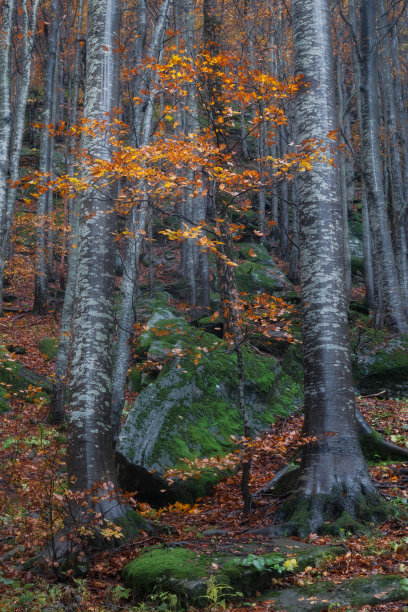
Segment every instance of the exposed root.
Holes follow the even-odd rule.
[[[384,521],[390,512],[387,504],[377,493],[367,492],[362,489],[357,496],[355,491],[348,491],[344,488],[333,489],[330,495],[315,494],[309,497],[303,497],[295,492],[284,504],[278,513],[277,519],[283,521],[282,523],[250,532],[268,537],[295,536],[303,538],[312,533],[339,535],[349,532],[365,532],[368,523]]]
[[[387,441],[367,423],[360,411],[356,409],[356,417],[359,440],[366,460],[374,460],[378,459],[385,460],[391,460],[408,461],[408,449],[396,445]]]

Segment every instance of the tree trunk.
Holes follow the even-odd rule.
[[[293,494],[282,508],[281,515],[287,522],[276,531],[302,534],[329,529],[328,523],[347,516],[369,520],[384,516],[384,508],[372,482],[359,444],[350,363],[344,279],[343,216],[338,169],[324,161],[315,163],[311,171],[300,174],[298,178],[300,241],[301,285],[303,308],[303,332],[305,399],[305,419],[303,434],[315,438],[303,446],[299,477]],[[309,138],[328,143],[327,134],[336,128],[329,5],[328,0],[292,0],[295,73],[304,75],[304,80],[311,88],[299,90],[296,101],[296,123],[299,142]]]
[[[375,0],[361,0],[361,118],[362,160],[367,192],[368,206],[372,230],[374,251],[378,263],[379,281],[386,325],[400,332],[408,332],[408,324],[401,295],[396,269],[387,213],[387,205],[384,195],[383,170],[381,164],[378,99],[378,58],[376,38]]]
[[[17,93],[16,97],[15,112],[13,119],[13,137],[10,142],[9,165],[9,180],[14,184],[19,178],[19,165],[24,131],[25,123],[25,115],[30,83],[32,53],[35,39],[34,32],[36,31],[37,15],[39,0],[35,0],[31,7],[31,15],[28,9],[27,0],[22,1],[22,16],[23,20],[22,33],[22,48],[19,59],[20,73],[16,87]],[[4,263],[7,254],[10,232],[13,221],[16,196],[16,189],[9,185],[6,191],[7,195],[6,214],[1,232],[0,252],[0,304],[1,306],[4,278]]]
[[[392,214],[392,229],[393,245],[402,301],[406,312],[408,307],[408,264],[405,235],[404,220],[404,211],[405,205],[403,189],[402,170],[399,141],[395,95],[390,67],[392,64],[391,43],[387,35],[383,42],[383,47],[381,55],[381,87],[383,94],[383,103],[388,137],[390,182],[391,188]],[[384,0],[380,0],[379,6],[382,16],[382,30],[386,31],[388,26]]]
[[[50,423],[61,424],[64,420],[67,380],[68,359],[71,341],[72,314],[74,309],[77,262],[78,261],[79,221],[80,207],[78,198],[70,208],[70,247],[68,259],[68,274],[63,306],[61,316],[58,346],[55,367],[55,380],[48,419]],[[78,40],[81,36],[83,21],[83,0],[80,0],[78,8],[77,40],[75,49],[71,115],[70,122],[71,126],[77,125],[77,117],[80,75],[80,45]],[[71,176],[75,174],[74,156],[72,152],[75,148],[75,140],[73,137],[69,144],[68,165]]]
[[[55,105],[55,89],[57,49],[59,18],[59,0],[53,0],[51,8],[49,37],[47,43],[47,56],[45,72],[44,99],[44,107],[42,117],[42,122],[39,170],[45,175],[52,171],[52,153],[53,147],[48,125],[52,124]],[[33,311],[37,314],[47,313],[49,301],[48,274],[49,270],[47,258],[47,235],[46,224],[49,217],[51,191],[48,189],[38,197],[37,206],[36,257],[35,262],[35,282]]]
[[[11,75],[10,66],[13,19],[14,19],[15,4],[14,0],[10,0],[7,2],[2,2],[0,6],[0,14],[2,29],[2,38],[0,41],[0,140],[1,144],[0,151],[0,231],[1,235],[0,254],[0,278],[3,279],[5,263],[7,240],[7,196],[9,172],[9,157],[12,119],[12,115],[10,95],[10,89]],[[0,288],[0,311],[2,308],[2,282]]]
[[[91,509],[101,512],[105,520],[115,520],[128,510],[108,495],[117,486],[116,474],[113,462],[111,415],[112,352],[114,317],[114,265],[115,259],[114,236],[116,228],[112,186],[89,188],[83,199],[80,226],[80,238],[75,297],[70,388],[70,404],[68,414],[68,437],[67,460],[69,487],[79,491],[96,489],[87,507],[73,509],[74,514],[87,518]],[[119,36],[120,0],[88,0],[87,32],[86,88],[84,106],[84,116],[88,121],[98,120],[112,112],[115,103],[118,84],[118,54],[115,49]],[[92,139],[85,137],[84,147],[92,157],[109,160],[111,155],[105,141],[110,132],[107,127],[108,134],[95,134]]]
[[[148,217],[148,200],[143,183],[140,188],[142,196],[138,209],[133,208],[128,217],[128,227],[130,234],[126,247],[126,254],[124,260],[124,274],[121,289],[121,309],[118,327],[113,380],[111,418],[113,432],[113,444],[115,445],[120,433],[121,417],[125,399],[127,372],[133,335],[133,326],[135,319],[135,297],[137,289],[137,275],[145,228]],[[155,96],[152,91],[147,95],[146,108],[143,118],[137,114],[134,124],[135,136],[135,144],[146,146],[150,141],[152,126]],[[157,23],[148,52],[148,56],[160,59],[165,31],[172,0],[163,0]],[[142,90],[148,86],[148,82],[143,80],[138,82]],[[144,17],[140,24],[142,38],[144,35]],[[143,61],[143,55],[136,58],[138,63]],[[137,47],[137,53],[143,53],[143,49]],[[136,121],[141,121],[140,126]]]

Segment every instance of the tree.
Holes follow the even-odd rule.
[[[80,224],[80,238],[75,293],[76,299],[73,328],[70,392],[70,404],[68,414],[68,446],[67,461],[70,486],[79,491],[89,490],[96,485],[98,489],[89,505],[101,513],[105,519],[114,520],[124,515],[128,510],[107,494],[116,487],[116,474],[113,461],[111,415],[112,353],[114,320],[113,307],[114,285],[114,236],[116,228],[116,213],[114,208],[113,185],[104,183],[88,190],[83,197]],[[88,155],[98,159],[100,164],[110,159],[109,124],[117,99],[118,65],[119,55],[116,48],[119,38],[120,0],[90,0],[88,4],[87,25],[87,44],[86,87],[84,105],[84,118],[91,123],[103,118],[107,120],[107,129],[89,138],[85,137],[83,147]]]
[[[59,25],[59,0],[53,0],[50,12],[50,26],[47,44],[47,49],[44,84],[44,100],[42,118],[41,140],[39,165],[41,172],[45,175],[53,171],[53,155],[54,151],[53,140],[49,132],[49,126],[55,123],[56,98],[57,62],[59,39],[58,33]],[[46,229],[46,221],[52,211],[52,189],[47,189],[39,197],[37,203],[37,213],[38,223],[36,239],[36,265],[35,292],[33,310],[36,314],[46,312],[49,304],[48,278],[49,274],[49,262],[47,257],[49,244],[49,233]]]
[[[7,184],[9,168],[9,153],[12,122],[11,102],[10,65],[12,34],[13,21],[15,9],[15,3],[13,1],[1,3],[0,13],[2,28],[0,42],[0,69],[1,73],[0,82],[0,138],[1,142],[0,155],[0,226],[4,237],[1,244],[0,261],[0,277],[2,282],[4,273],[5,257],[5,238],[7,219]]]
[[[396,268],[387,213],[387,203],[384,192],[383,174],[380,145],[378,97],[378,50],[376,36],[376,13],[374,0],[361,0],[361,87],[359,91],[361,98],[361,124],[362,162],[364,174],[364,179],[367,191],[368,208],[374,248],[373,253],[375,268],[378,278],[381,307],[384,313],[384,320],[388,326],[400,332],[404,333],[408,331],[408,324]],[[397,163],[393,163],[394,169]]]
[[[286,522],[275,531],[294,532],[301,535],[326,528],[324,524],[346,516],[351,519],[376,520],[384,516],[384,505],[371,480],[359,442],[350,365],[344,270],[343,233],[343,217],[338,169],[330,158],[330,136],[336,129],[336,117],[333,92],[334,88],[329,6],[328,0],[292,0],[295,71],[296,75],[303,75],[304,85],[296,97],[296,122],[299,141],[316,139],[325,143],[327,159],[316,161],[311,170],[300,174],[297,182],[299,197],[301,284],[303,308],[303,333],[305,400],[305,418],[303,432],[308,440],[302,450],[300,469],[293,494],[282,508],[281,516]]]

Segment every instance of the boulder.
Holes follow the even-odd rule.
[[[408,596],[408,579],[398,575],[375,575],[371,576],[360,577],[337,584],[325,581],[321,581],[308,586],[291,588],[267,593],[257,599],[270,605],[271,609],[289,612],[308,611],[321,611],[329,609],[356,610],[366,606],[377,606],[389,602],[406,601]]]
[[[360,338],[354,353],[354,372],[356,383],[360,392],[365,395],[385,391],[385,397],[408,397],[408,336],[404,335],[396,337],[387,337],[384,331],[378,331],[367,328]]]
[[[217,586],[221,599],[229,600],[244,596],[252,596],[271,585],[272,579],[302,571],[308,566],[315,567],[344,552],[343,547],[321,546],[280,538],[261,541],[241,542],[234,540],[233,544],[214,543],[210,552],[197,552],[191,549],[178,546],[170,547],[165,546],[145,548],[137,558],[124,567],[123,576],[124,583],[133,590],[136,597],[142,598],[155,590],[175,594],[178,599],[178,609],[183,610],[190,605],[201,606],[212,602],[209,598],[211,587]]]
[[[198,496],[204,495],[221,475],[212,469],[204,472],[199,479],[176,480],[171,486],[163,477],[168,468],[183,467],[183,460],[222,456],[236,448],[230,436],[241,436],[244,432],[242,419],[237,406],[238,373],[236,355],[216,336],[190,325],[161,307],[150,318],[136,349],[141,360],[148,358],[155,363],[156,373],[140,374],[137,378],[135,370],[132,385],[140,393],[130,411],[121,433],[117,448],[118,471],[121,484],[128,490],[139,492],[139,497],[156,506],[179,501],[190,503]],[[286,415],[302,403],[301,381],[296,376],[293,360],[281,363],[275,358],[263,356],[244,346],[243,352],[245,375],[245,401],[252,433],[256,434],[266,431],[277,416]]]
[[[28,402],[33,401],[33,398],[39,396],[37,391],[34,395],[31,391],[32,386],[36,388],[40,387],[45,394],[51,393],[52,385],[48,379],[30,370],[17,361],[9,351],[5,347],[0,345],[0,413],[5,412],[9,410],[9,399],[12,395],[23,398]]]
[[[238,265],[236,269],[236,274],[239,291],[250,293],[272,293],[291,290],[292,285],[277,266],[273,258],[268,252],[264,245],[257,243],[244,242],[238,244],[239,255],[246,260]]]

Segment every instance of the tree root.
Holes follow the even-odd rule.
[[[356,418],[359,440],[365,457],[367,461],[372,460],[374,461],[379,459],[384,460],[391,460],[408,461],[408,449],[396,445],[387,441],[376,431],[368,424],[359,410],[356,410]]]
[[[355,492],[346,492],[347,487],[339,487],[334,489],[330,495],[315,494],[308,497],[295,493],[284,503],[277,515],[277,520],[283,521],[282,523],[250,531],[254,534],[269,537],[296,536],[303,538],[312,533],[341,535],[347,532],[358,533],[367,531],[367,523],[383,521],[389,514],[389,508],[387,504],[378,494],[367,492],[362,488],[360,494],[356,496]]]

